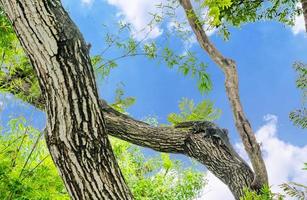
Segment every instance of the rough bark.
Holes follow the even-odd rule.
[[[237,200],[243,193],[243,189],[250,186],[254,178],[254,174],[250,168],[235,152],[232,147],[230,148],[217,138],[211,137],[212,138],[205,137],[203,133],[193,134],[193,127],[182,128],[168,127],[153,127],[146,123],[134,119],[113,109],[104,100],[100,100],[100,108],[104,115],[107,132],[110,135],[137,145],[153,149],[160,152],[183,154],[195,159],[205,166],[222,181],[227,185]],[[41,96],[30,100],[29,103],[37,108],[44,108],[44,100]],[[19,89],[24,91],[24,93],[28,93],[27,89],[30,87],[20,88]],[[6,80],[14,81],[9,76]],[[13,96],[17,94],[12,91]]]
[[[203,28],[200,24],[197,16],[193,9],[192,5],[190,0],[180,0],[181,5],[185,11],[188,21],[191,27],[195,34],[200,45],[208,54],[215,63],[221,68],[225,75],[225,84],[227,95],[229,99],[235,120],[235,124],[241,138],[246,151],[251,161],[253,168],[255,172],[255,177],[251,188],[258,189],[265,184],[268,184],[268,180],[267,173],[264,161],[261,152],[260,146],[257,142],[255,135],[247,118],[244,113],[239,94],[238,81],[237,67],[235,62],[231,59],[224,57],[218,50],[210,41]]]
[[[112,151],[105,129],[103,114],[100,108],[93,70],[90,61],[86,44],[80,33],[63,8],[60,1],[52,0],[29,0],[25,1],[17,0],[0,0],[1,5],[8,16],[19,39],[32,64],[35,69],[46,104],[45,106],[48,117],[46,131],[46,142],[54,162],[59,170],[61,176],[72,199],[121,199],[125,200],[132,199],[131,193],[126,185]]]
[[[304,18],[305,26],[305,30],[307,33],[307,0],[301,0],[303,14]]]
[[[200,132],[195,132],[193,126],[181,128],[169,127],[152,127],[145,123],[133,119],[116,111],[110,107],[102,100],[98,103],[97,92],[87,50],[81,35],[60,5],[58,1],[42,1],[38,3],[34,1],[21,2],[8,0],[0,0],[12,22],[16,32],[36,71],[39,79],[43,95],[29,102],[40,109],[45,108],[48,116],[48,120],[46,140],[53,158],[60,171],[66,186],[73,199],[132,199],[131,194],[125,185],[116,163],[105,133],[144,147],[148,147],[161,152],[180,153],[194,158],[203,164],[230,188],[236,199],[242,195],[244,187],[249,187],[253,181],[254,175],[250,168],[235,152],[232,147],[228,145],[218,137],[207,135],[207,130],[218,132],[224,131],[210,122]],[[26,93],[29,87],[25,87],[22,91]],[[13,80],[9,76],[7,80]]]

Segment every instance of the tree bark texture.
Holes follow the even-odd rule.
[[[254,178],[254,174],[250,168],[235,152],[232,147],[228,145],[221,138],[207,135],[205,130],[224,131],[212,123],[207,123],[201,131],[195,132],[193,125],[184,127],[153,127],[116,111],[106,104],[104,100],[99,100],[87,48],[81,35],[58,1],[43,0],[37,1],[0,0],[1,6],[3,6],[11,21],[18,36],[34,67],[40,83],[42,95],[36,99],[28,102],[40,109],[46,110],[48,118],[46,140],[54,161],[60,172],[68,191],[73,199],[132,199],[132,195],[126,186],[113,155],[106,133],[134,144],[153,149],[162,152],[183,154],[196,159],[203,164],[214,174],[227,185],[237,200],[243,193],[243,189],[250,186]],[[21,91],[27,93],[30,87],[21,88]],[[13,77],[8,77],[6,81],[13,81]]]
[[[100,100],[100,108],[104,115],[107,132],[110,135],[137,145],[153,149],[160,152],[183,154],[195,159],[204,165],[223,182],[227,185],[237,200],[243,193],[243,189],[250,186],[254,178],[254,174],[248,165],[234,152],[233,148],[230,148],[217,138],[211,137],[206,137],[201,133],[193,134],[193,127],[180,128],[172,127],[153,127],[141,121],[136,120],[115,110],[107,104],[104,100]],[[43,108],[45,103],[43,97],[39,97],[36,99],[32,99],[29,103],[38,108]],[[26,94],[29,87],[22,89]],[[6,80],[14,81],[10,76]],[[215,125],[216,129],[220,129]]]
[[[181,5],[185,11],[188,21],[192,29],[195,34],[200,45],[208,54],[215,63],[221,68],[225,75],[225,84],[227,95],[228,96],[235,120],[235,124],[241,138],[246,151],[251,161],[253,168],[255,172],[255,176],[254,180],[252,184],[252,188],[257,189],[268,183],[267,173],[264,161],[261,152],[260,145],[257,143],[255,135],[247,118],[244,113],[242,105],[240,101],[239,91],[238,84],[238,76],[236,64],[233,60],[224,57],[218,50],[210,41],[203,28],[200,24],[197,16],[193,9],[192,5],[190,0],[180,0]]]
[[[0,0],[1,4],[13,25],[15,31],[36,72],[42,93],[46,102],[45,108],[47,113],[46,142],[54,162],[59,170],[61,176],[72,199],[106,199],[123,200],[132,199],[131,193],[126,185],[123,177],[113,154],[105,129],[103,114],[100,109],[97,90],[95,83],[94,75],[89,56],[87,46],[79,31],[63,9],[60,1],[54,0]]]

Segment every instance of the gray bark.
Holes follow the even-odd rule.
[[[57,167],[68,191],[72,199],[121,199],[125,200],[133,198],[126,184],[113,154],[105,129],[103,114],[100,109],[97,90],[93,71],[85,42],[79,31],[63,9],[60,1],[50,0],[29,0],[25,1],[15,0],[0,0],[1,4],[13,25],[15,31],[36,72],[42,93],[46,103],[45,106],[47,114],[46,141],[53,160]]]
[[[13,25],[19,39],[29,57],[39,79],[42,96],[29,103],[46,111],[48,118],[46,140],[53,159],[60,172],[68,191],[73,199],[132,199],[132,196],[123,179],[110,146],[106,133],[132,143],[162,152],[183,154],[194,158],[203,164],[230,188],[236,199],[243,195],[243,188],[251,186],[254,176],[250,168],[234,151],[232,147],[215,134],[207,135],[208,129],[217,133],[223,131],[214,124],[209,123],[196,133],[193,126],[180,127],[152,127],[145,123],[133,119],[116,111],[107,105],[103,100],[99,101],[93,73],[86,44],[78,30],[61,6],[59,1],[43,0],[38,2],[34,1],[0,0]],[[10,76],[7,80],[12,80]]]
[[[236,63],[231,59],[224,57],[212,43],[211,43],[202,26],[200,25],[198,17],[194,11],[190,0],[180,0],[181,5],[185,11],[188,21],[191,27],[195,34],[200,45],[208,54],[215,63],[221,68],[224,73],[225,77],[225,85],[227,94],[233,113],[236,127],[241,138],[246,151],[250,159],[255,172],[255,177],[251,187],[257,190],[261,188],[264,184],[268,184],[268,178],[266,169],[264,161],[261,152],[260,146],[257,142],[255,135],[247,118],[243,110],[243,107],[240,101],[239,91],[238,84],[238,77]]]

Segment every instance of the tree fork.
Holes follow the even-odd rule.
[[[259,190],[263,185],[268,184],[268,178],[266,169],[264,161],[261,152],[260,146],[257,142],[255,135],[247,118],[244,113],[243,108],[241,104],[239,94],[237,69],[235,62],[229,58],[225,58],[218,50],[210,41],[203,28],[199,23],[199,19],[194,11],[190,0],[179,0],[181,5],[185,12],[189,23],[192,29],[195,34],[200,45],[208,54],[215,63],[221,68],[225,75],[225,85],[227,94],[233,113],[235,121],[235,124],[241,138],[246,151],[251,161],[253,168],[255,172],[255,177],[253,182],[251,186],[252,189]]]
[[[161,152],[180,153],[194,158],[203,164],[229,187],[236,199],[243,195],[243,188],[251,185],[254,175],[248,165],[226,145],[219,138],[205,136],[203,132],[193,133],[193,127],[180,128],[168,127],[152,127],[145,123],[133,119],[114,110],[103,101],[99,101],[94,78],[86,45],[80,33],[61,6],[59,1],[42,1],[38,2],[32,1],[22,2],[15,0],[0,0],[1,3],[12,22],[13,26],[35,69],[41,86],[42,96],[29,103],[46,110],[48,118],[46,139],[48,147],[69,192],[73,199],[132,199],[132,195],[126,186],[113,155],[106,133],[138,145],[151,148]],[[217,126],[214,131],[220,131]]]
[[[153,127],[146,123],[134,119],[113,109],[104,100],[100,100],[100,108],[104,115],[107,132],[110,135],[115,137],[137,145],[153,149],[160,152],[183,154],[195,159],[207,167],[214,174],[229,187],[236,199],[243,195],[243,189],[250,186],[254,178],[254,174],[248,165],[234,152],[233,148],[228,148],[228,146],[222,145],[218,138],[210,138],[206,137],[201,133],[193,134],[193,127],[189,127],[181,128],[177,126],[175,127]],[[40,96],[27,102],[38,108],[44,108],[44,98]],[[24,93],[27,94],[30,92],[26,91],[31,87],[20,88]],[[14,81],[10,76],[6,80]],[[12,91],[11,91],[13,95],[18,95]],[[217,132],[219,130],[215,124]]]

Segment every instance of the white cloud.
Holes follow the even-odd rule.
[[[184,50],[183,54],[187,53],[188,50],[193,47],[193,45],[197,44],[197,39],[187,20],[186,15],[182,7],[180,7],[175,10],[175,18],[171,18],[167,25],[167,27],[168,31],[174,34],[177,32],[178,33],[188,33],[188,35],[186,35],[181,39],[183,44],[183,48]],[[210,37],[212,35],[216,33],[217,29],[213,27],[208,24],[204,24],[203,28],[208,36]],[[201,21],[204,21],[209,22],[210,20],[208,16],[208,12],[207,9],[203,9],[205,10],[202,10]],[[199,8],[201,6],[194,2],[193,3],[193,7],[195,7]]]
[[[296,146],[292,144],[286,142],[279,139],[277,133],[277,124],[278,120],[276,115],[267,115],[263,118],[266,122],[256,133],[257,138],[259,142],[261,142],[269,177],[269,181],[272,188],[273,192],[282,192],[278,185],[287,182],[292,181],[300,183],[306,183],[307,177],[307,172],[302,170],[303,166],[303,163],[307,161],[307,144],[303,147]],[[228,188],[219,180],[210,173],[208,173],[207,179],[209,184],[206,186],[200,199],[208,199],[212,200],[227,199],[232,200],[233,198]],[[239,147],[238,152],[246,159],[246,155],[245,153],[242,155],[243,149],[242,144],[237,144],[236,147]]]
[[[298,16],[295,19],[295,23],[293,27],[292,28],[292,32],[296,35],[300,33],[305,33],[305,27],[304,16],[302,15]]]
[[[92,5],[95,0],[81,0],[82,5],[87,6],[88,6],[88,7]]]
[[[300,15],[295,17],[294,25],[291,28],[294,35],[296,35],[300,33],[305,33],[305,23],[303,14]],[[298,3],[297,6],[298,8],[302,8],[301,3]]]
[[[210,172],[208,172],[205,177],[207,183],[203,191],[201,192],[200,197],[194,200],[201,200],[205,199],[212,200],[221,200],[225,199],[230,200],[234,200],[232,194],[226,185],[217,178]]]
[[[111,5],[116,6],[119,11],[119,16],[123,17],[124,21],[131,24],[132,26],[132,35],[138,40],[142,40],[149,32],[148,39],[152,39],[156,38],[161,35],[163,31],[160,27],[156,26],[153,26],[151,32],[149,27],[146,26],[152,21],[153,17],[150,13],[159,13],[159,9],[155,6],[160,3],[161,3],[162,0],[160,2],[155,0],[107,0],[107,2]],[[141,30],[145,28],[144,32]]]

